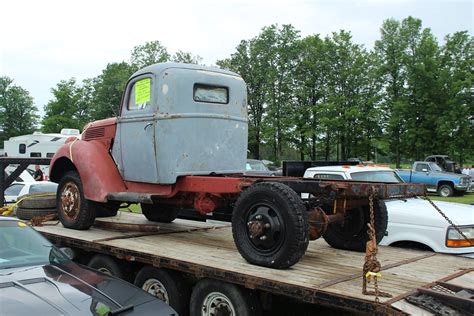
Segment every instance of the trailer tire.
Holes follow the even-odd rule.
[[[337,222],[329,224],[323,237],[328,244],[334,248],[363,252],[366,250],[366,244],[369,239],[367,232],[367,223],[369,223],[370,216],[369,211],[369,205],[348,211],[343,224],[341,222]],[[388,214],[386,206],[384,202],[380,200],[374,202],[374,217],[376,237],[377,244],[379,244],[386,232],[388,221]]]
[[[230,315],[237,316],[256,316],[261,315],[261,306],[255,292],[250,291],[246,289],[233,284],[211,279],[201,279],[195,286],[192,292],[189,306],[190,308],[190,316]]]
[[[142,214],[150,221],[157,222],[166,223],[170,223],[176,219],[178,215],[179,211],[178,207],[172,205],[158,204],[151,204],[141,203]]]
[[[37,209],[27,208],[17,207],[16,210],[16,215],[19,219],[26,220],[30,220],[35,217],[41,217],[53,214],[57,214],[57,212],[56,208],[47,208]]]
[[[111,276],[114,276],[121,279],[125,279],[125,275],[122,269],[119,264],[115,259],[105,255],[97,254],[89,261],[88,266],[89,267]]]
[[[160,299],[175,309],[179,315],[187,315],[189,311],[188,309],[190,294],[190,288],[188,284],[184,279],[180,273],[167,269],[155,268],[151,266],[144,266],[138,273],[135,279],[134,284],[150,294]]]
[[[56,194],[53,194],[53,193],[49,196],[44,196],[45,192],[40,194],[30,194],[24,195],[18,198],[18,200],[25,198],[25,199],[18,203],[18,206],[25,209],[47,209],[56,208]],[[38,195],[40,196],[35,196]]]
[[[234,241],[238,250],[244,259],[253,264],[280,269],[288,268],[298,262],[305,252],[309,241],[309,234],[308,215],[305,207],[298,194],[289,187],[281,183],[273,182],[261,182],[253,185],[242,193],[236,202],[232,217],[232,229]],[[258,233],[250,232],[255,227],[260,227]]]
[[[82,182],[79,175],[76,171],[68,171],[61,179],[59,183],[56,199],[57,199],[58,217],[64,227],[79,230],[85,230],[90,228],[94,222],[96,214],[95,202],[87,200],[84,196]]]

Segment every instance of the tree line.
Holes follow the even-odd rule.
[[[322,37],[318,34],[304,37],[291,25],[272,25],[263,28],[257,36],[240,42],[230,57],[216,62],[218,66],[239,73],[247,83],[249,124],[249,156],[259,159],[263,158],[278,161],[285,159],[329,159],[345,160],[351,157],[397,163],[422,159],[429,154],[449,154],[461,163],[474,156],[474,116],[472,63],[474,59],[473,38],[465,30],[446,36],[441,46],[428,28],[423,28],[421,20],[409,17],[401,21],[390,19],[384,21],[380,31],[380,38],[371,50],[354,42],[350,32],[344,30]],[[157,62],[170,61],[193,63],[201,63],[201,57],[188,52],[179,51],[172,55],[158,40],[133,47],[129,62],[109,63],[99,76],[78,82],[73,78],[59,82],[52,90],[53,98],[45,107],[45,114],[41,122],[43,132],[56,132],[65,127],[81,129],[87,122],[117,115],[120,101],[126,81],[138,69]],[[32,100],[27,91],[13,85],[11,79],[2,76],[0,83],[0,126],[4,129],[3,138],[25,133],[34,129],[38,118]],[[21,125],[11,126],[7,123],[9,115],[28,118]],[[24,95],[21,102],[15,101],[15,95]],[[19,108],[24,109],[22,114],[17,113]]]

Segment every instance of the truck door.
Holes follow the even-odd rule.
[[[132,79],[127,86],[123,102],[121,115],[118,120],[118,129],[120,134],[118,138],[120,143],[120,155],[119,169],[123,176],[124,180],[149,183],[157,183],[158,178],[156,161],[155,142],[155,137],[154,133],[155,129],[154,108],[156,95],[153,88],[155,84],[155,78],[150,74],[145,74]]]
[[[418,163],[415,165],[415,169],[412,173],[412,183],[424,183],[427,187],[427,188],[431,189],[435,188],[436,190],[436,185],[430,181],[430,179],[428,176],[431,170],[429,163]]]

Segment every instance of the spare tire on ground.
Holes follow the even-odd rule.
[[[45,195],[45,193],[40,194],[31,194],[22,196],[17,199],[22,201],[18,202],[18,206],[24,209],[47,209],[56,208],[56,194],[51,192],[51,195]]]
[[[34,209],[32,209],[17,207],[16,210],[16,215],[19,219],[26,220],[30,220],[35,217],[41,217],[46,216],[52,214],[56,214],[56,219],[57,215],[57,209],[55,208]]]

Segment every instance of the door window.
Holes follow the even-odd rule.
[[[14,196],[18,196],[22,189],[24,185],[22,184],[12,184],[12,185],[8,187],[5,191],[5,195]]]
[[[145,78],[135,81],[129,93],[128,104],[127,109],[130,111],[142,110],[147,108],[151,103],[151,92],[152,82],[151,78]]]
[[[426,169],[429,170],[428,165],[429,164],[418,164],[416,167],[415,171],[420,171],[420,172],[424,170],[422,169]]]

